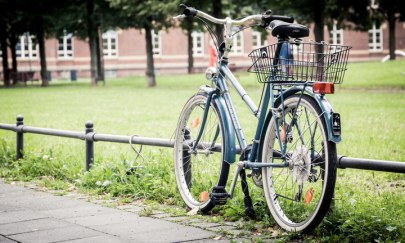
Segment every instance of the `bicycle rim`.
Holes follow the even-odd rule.
[[[174,152],[174,161],[177,185],[183,200],[190,209],[197,208],[204,212],[210,210],[214,205],[211,201],[210,197],[211,189],[215,186],[225,186],[229,171],[229,164],[223,161],[223,151],[218,151],[218,148],[223,148],[223,128],[220,115],[215,106],[211,105],[207,117],[206,123],[204,127],[202,135],[196,150],[191,150],[201,128],[205,106],[207,99],[205,95],[201,94],[197,94],[190,99],[186,104],[180,116],[176,133]]]
[[[281,163],[288,162],[288,167],[280,168],[263,168],[263,181],[266,200],[273,217],[280,226],[289,231],[301,231],[308,232],[315,228],[322,220],[329,208],[332,199],[336,177],[336,151],[335,144],[327,141],[327,128],[320,109],[313,99],[305,95],[300,100],[299,96],[295,95],[284,99],[284,112],[278,120],[271,119],[266,131],[262,156],[263,161],[274,163]],[[285,145],[286,159],[274,156],[274,151],[281,152]]]

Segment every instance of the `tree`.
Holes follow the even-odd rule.
[[[146,73],[148,86],[152,87],[156,85],[153,54],[152,37],[152,30],[159,30],[171,26],[172,22],[167,19],[175,14],[179,3],[175,1],[141,0],[108,0],[113,8],[120,9],[119,14],[121,18],[127,20],[122,23],[121,27],[129,28],[132,27],[138,29],[143,29],[145,32],[147,63]]]
[[[368,22],[369,14],[366,7],[369,0],[355,0],[357,1],[349,0],[275,0],[270,8],[272,8],[274,14],[278,14],[292,16],[300,23],[307,24],[313,24],[313,31],[316,43],[324,41],[324,25],[332,26],[337,20],[339,25],[343,26],[346,20],[354,20],[363,23]],[[318,52],[322,52],[320,44]]]
[[[315,41],[320,42],[324,40],[324,26],[327,22],[328,18],[330,15],[330,11],[335,5],[334,1],[330,0],[288,0],[280,1],[274,1],[274,6],[276,10],[276,14],[283,14],[292,16],[297,19],[302,23],[313,23],[314,25],[313,30],[315,38]]]
[[[91,84],[96,86],[99,79],[103,80],[103,74],[101,73],[103,69],[101,64],[100,53],[100,48],[99,41],[100,43],[99,30],[99,23],[96,22],[95,5],[94,0],[87,0],[86,8],[87,12],[86,16],[87,24],[87,34],[89,41],[90,56],[90,60]]]
[[[0,42],[2,54],[2,62],[3,74],[4,86],[9,86],[10,84],[9,70],[8,61],[7,39],[7,35],[6,28],[7,30],[7,25],[6,21],[2,18],[0,18]]]
[[[405,1],[401,0],[378,0],[375,5],[372,5],[371,8],[374,14],[388,22],[389,36],[389,50],[390,60],[395,60],[395,50],[396,48],[395,37],[396,21],[405,21]]]
[[[203,28],[200,22],[195,20],[196,19],[188,18],[186,19],[181,21],[180,26],[180,27],[186,31],[188,47],[187,49],[188,55],[188,73],[192,73],[194,68],[193,47],[193,40],[192,35],[193,31],[195,31]],[[188,6],[205,11],[205,8],[207,8],[210,2],[202,1],[196,1],[190,0],[188,1],[184,1],[183,3],[187,6]],[[178,9],[177,13],[181,14],[182,13],[182,9],[178,8]]]
[[[8,61],[8,45],[9,47],[8,38],[8,34],[10,29],[10,25],[14,12],[13,3],[6,1],[2,1],[0,0],[0,9],[2,9],[3,10],[0,16],[0,43],[2,55],[2,64],[3,74],[4,86],[9,86],[10,84],[10,71]]]
[[[46,59],[45,40],[47,31],[52,25],[55,12],[60,6],[58,1],[44,0],[38,0],[34,2],[27,0],[17,0],[15,4],[16,8],[19,12],[22,19],[25,23],[25,31],[36,34],[36,39],[38,43],[39,48],[40,64],[40,74],[42,82],[41,86],[45,87],[49,85],[49,80]]]
[[[115,22],[113,17],[116,13],[110,8],[109,3],[104,0],[64,0],[64,6],[60,9],[64,12],[60,12],[58,18],[54,18],[54,27],[52,31],[54,36],[58,37],[62,36],[66,33],[71,33],[80,39],[88,41],[90,54],[90,68],[91,84],[95,86],[99,81],[103,81],[105,84],[102,44],[101,32],[110,28],[114,28],[119,23],[117,19]]]

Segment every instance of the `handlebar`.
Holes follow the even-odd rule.
[[[257,23],[264,27],[268,27],[271,21],[275,20],[279,20],[290,23],[294,23],[294,18],[292,17],[279,15],[263,14],[250,15],[240,20],[231,20],[230,18],[220,19],[214,17],[206,13],[196,9],[192,7],[189,7],[184,4],[179,5],[184,8],[183,14],[175,17],[177,19],[183,19],[187,17],[192,17],[197,16],[205,19],[213,23],[218,24],[224,24],[228,22],[234,26],[241,26],[247,24],[251,25]]]

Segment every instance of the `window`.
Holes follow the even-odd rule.
[[[17,57],[24,59],[26,59],[37,58],[38,54],[38,47],[36,43],[35,42],[35,38],[34,36],[30,36],[28,32],[23,35],[22,35],[17,43],[16,48],[16,53]]]
[[[383,37],[383,33],[381,28],[379,28],[377,29],[375,24],[373,24],[373,28],[368,31],[369,39],[368,44],[369,42],[369,51],[376,52],[381,52],[383,48],[383,42],[382,44]]]
[[[252,31],[252,49],[257,49],[261,47],[262,45],[261,36],[261,32],[256,31]]]
[[[234,35],[232,49],[231,53],[232,52],[234,54],[243,54],[243,31],[242,31],[235,34]]]
[[[339,45],[343,45],[343,29],[337,29],[336,23],[335,25],[334,23],[332,30],[330,32],[330,44]]]
[[[61,58],[72,58],[73,56],[73,39],[72,34],[66,34],[66,32],[64,36],[59,38],[58,41],[58,57]]]
[[[192,32],[193,48],[193,56],[202,56],[204,52],[204,47],[203,49],[204,44],[203,39],[204,41],[204,34],[201,32]]]
[[[161,47],[161,39],[160,32],[156,33],[156,32],[152,30],[152,42],[153,54],[156,55],[161,55],[162,52]]]
[[[104,33],[103,33],[102,37],[103,49],[103,53],[105,57],[114,57],[118,56],[117,39],[117,32],[112,30],[111,30]]]

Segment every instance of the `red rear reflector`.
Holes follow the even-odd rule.
[[[313,92],[319,94],[333,94],[334,92],[334,85],[333,83],[323,82],[314,82],[312,88],[313,88]]]

